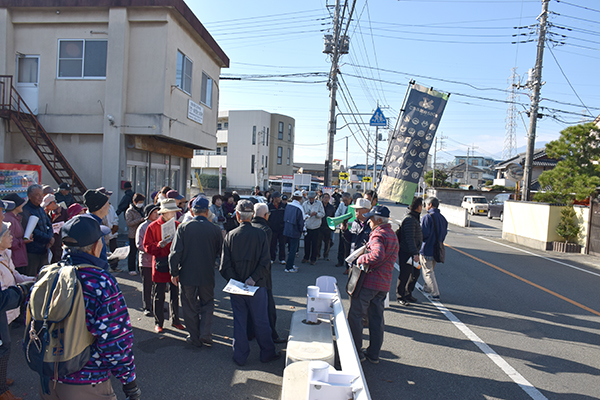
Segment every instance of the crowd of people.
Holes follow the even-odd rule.
[[[230,294],[234,323],[233,362],[244,366],[250,353],[249,340],[256,338],[260,348],[260,361],[269,362],[282,357],[274,345],[288,341],[279,336],[271,273],[273,264],[280,263],[288,273],[299,272],[296,261],[300,240],[305,240],[301,263],[316,264],[318,260],[328,260],[336,229],[338,245],[337,267],[344,267],[343,275],[351,273],[353,265],[365,265],[366,274],[359,288],[352,293],[348,321],[360,359],[377,363],[383,341],[384,323],[383,316],[384,302],[391,286],[392,272],[396,261],[400,268],[397,285],[397,301],[404,306],[417,301],[411,294],[422,269],[425,284],[423,290],[434,299],[439,299],[439,290],[435,277],[434,246],[446,237],[447,222],[438,209],[439,201],[432,196],[426,200],[427,213],[421,218],[423,199],[415,198],[397,231],[392,231],[389,208],[378,204],[377,194],[372,191],[353,195],[336,189],[332,192],[296,190],[289,197],[276,191],[261,193],[259,188],[243,199],[236,191],[206,198],[202,193],[189,200],[167,186],[152,194],[149,200],[142,194],[133,192],[131,183],[125,182],[125,191],[116,208],[109,202],[113,193],[105,188],[90,189],[83,196],[83,204],[76,203],[66,182],[55,192],[51,187],[34,184],[27,189],[27,202],[16,194],[8,194],[0,203],[0,273],[2,296],[9,296],[0,316],[0,400],[14,399],[7,386],[6,369],[10,347],[8,324],[19,317],[19,306],[42,266],[58,262],[79,263],[89,331],[102,337],[94,344],[95,357],[80,372],[55,379],[65,385],[56,385],[50,394],[40,393],[43,399],[94,398],[113,390],[107,378],[110,372],[120,380],[129,399],[140,398],[131,349],[133,338],[128,312],[113,274],[118,262],[109,256],[116,248],[120,214],[124,214],[129,242],[128,271],[131,276],[141,275],[143,313],[154,319],[155,333],[162,333],[169,318],[173,328],[188,331],[186,342],[195,347],[212,346],[212,325],[216,268],[227,281],[234,280],[257,289],[253,296]],[[369,329],[369,348],[362,350],[364,321]],[[362,248],[363,254],[350,265],[346,260],[349,253]],[[108,321],[110,312],[117,310],[121,316],[118,321]],[[25,235],[30,219],[35,226],[30,236]],[[334,228],[328,218],[337,218],[338,226]],[[165,308],[166,292],[170,295],[170,305]],[[8,292],[14,285],[21,285],[18,291]],[[183,322],[179,314],[181,300]]]

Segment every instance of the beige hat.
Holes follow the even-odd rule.
[[[158,211],[159,215],[167,212],[173,212],[182,211],[178,206],[177,208],[177,203],[175,199],[166,199],[161,201],[160,205],[160,209]]]
[[[357,198],[355,204],[353,205],[351,205],[349,206],[355,209],[371,209],[371,204],[369,200],[365,198]]]
[[[43,208],[47,207],[49,205],[53,202],[55,202],[55,196],[52,194],[47,194],[43,199],[43,200],[40,206]]]

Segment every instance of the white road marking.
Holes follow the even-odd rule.
[[[593,272],[573,265],[560,261],[546,257],[540,255],[529,251],[525,250],[496,241],[480,236],[478,238],[506,247],[531,255],[541,258],[545,260],[549,261],[566,266],[570,268],[590,274],[596,276],[600,277],[600,273]]]
[[[438,300],[434,300],[426,293],[422,291],[422,285],[416,284],[417,289],[423,293],[434,306],[448,319],[470,340],[486,355],[511,379],[518,385],[534,400],[548,400],[541,392],[530,383],[488,345],[484,342],[470,329],[462,322]]]

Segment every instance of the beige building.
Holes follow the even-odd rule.
[[[248,189],[257,185],[264,189],[268,187],[268,180],[280,180],[283,175],[292,175],[295,131],[295,120],[291,117],[279,114],[273,114],[259,110],[230,110],[219,112],[217,128],[217,147],[215,151],[196,150],[192,163],[192,167],[197,173],[218,174],[220,166],[227,177],[227,187],[239,189]]]
[[[167,184],[185,193],[194,149],[216,149],[220,70],[229,66],[228,57],[182,0],[108,0],[100,2],[89,0],[26,0],[20,1],[0,0],[0,75],[11,75],[13,85],[84,183],[89,188],[104,186],[111,190],[120,189],[123,181],[133,181],[134,191],[149,194]],[[17,162],[27,160],[34,164],[40,164],[40,160],[14,124],[3,121],[0,125],[0,162]],[[42,182],[55,185],[47,169],[43,167]]]

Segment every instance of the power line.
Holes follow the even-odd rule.
[[[554,53],[551,46],[548,46],[548,50],[549,49],[551,54],[557,65],[563,76],[569,85],[573,92],[590,115],[591,116],[593,117],[593,115],[589,109],[585,104],[573,86],[568,78],[559,62]]]
[[[560,0],[555,0],[558,2],[556,3],[561,3],[569,5],[575,7],[591,11],[600,13],[600,10],[587,7],[571,3]]]

